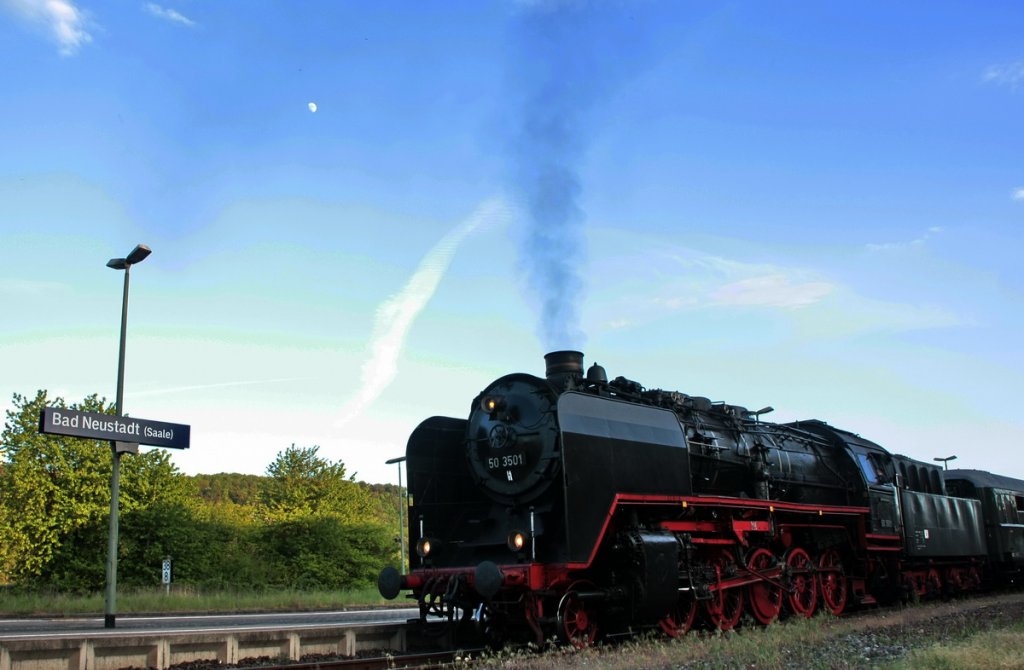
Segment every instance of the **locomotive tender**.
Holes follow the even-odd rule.
[[[429,614],[460,623],[476,622],[491,638],[519,637],[541,642],[554,634],[577,647],[591,644],[599,632],[658,627],[671,637],[686,633],[701,612],[710,625],[726,631],[738,624],[744,612],[767,624],[786,612],[808,617],[819,607],[838,614],[851,605],[976,589],[994,572],[1012,577],[1024,562],[1023,518],[1010,518],[1010,506],[1024,518],[1024,482],[982,473],[951,486],[961,497],[948,496],[940,467],[896,455],[857,435],[816,420],[777,424],[761,420],[772,408],[755,411],[673,391],[649,390],[623,376],[609,381],[603,368],[594,364],[584,375],[582,353],[564,350],[546,355],[546,377],[512,373],[493,382],[474,400],[468,419],[431,417],[416,427],[407,445],[410,574],[387,568],[379,576],[379,590],[389,599],[409,589],[425,621]]]

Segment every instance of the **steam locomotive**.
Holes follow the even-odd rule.
[[[811,616],[819,607],[838,614],[852,606],[910,597],[929,597],[977,589],[995,579],[1016,579],[1024,565],[1024,481],[973,471],[950,471],[889,452],[863,437],[816,420],[779,424],[763,421],[771,406],[755,411],[673,391],[650,389],[621,376],[610,381],[599,364],[583,372],[583,355],[572,350],[546,354],[546,376],[515,373],[494,380],[473,402],[468,419],[431,417],[416,427],[407,444],[409,574],[387,567],[377,580],[381,594],[390,600],[406,589],[419,605],[421,618],[475,626],[493,641],[517,638],[541,642],[555,636],[574,646],[592,645],[598,633],[655,628],[670,636],[682,635],[700,619],[720,631],[736,627],[745,613],[764,625],[784,615]]]

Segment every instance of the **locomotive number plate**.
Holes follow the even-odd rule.
[[[493,470],[524,465],[526,462],[525,453],[514,454],[505,455],[498,457],[489,457],[487,461],[489,469]]]

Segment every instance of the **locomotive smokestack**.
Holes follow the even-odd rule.
[[[566,389],[570,381],[575,382],[582,378],[584,356],[582,352],[569,350],[549,352],[544,356],[546,364],[546,379],[560,391]]]

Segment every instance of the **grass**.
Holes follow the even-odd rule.
[[[183,587],[175,587],[167,595],[163,589],[142,590],[117,593],[117,614],[148,613],[207,613],[343,609],[394,604],[381,598],[375,587],[341,591],[268,591],[264,593],[233,591],[202,592]],[[104,597],[102,593],[83,595],[7,592],[0,590],[0,615],[13,616],[56,616],[101,615],[104,611]]]
[[[821,649],[838,619],[829,615],[819,615],[809,620],[803,619],[790,621],[783,625],[761,627],[750,624],[736,631],[692,633],[671,641],[654,634],[616,645],[596,647],[580,651],[573,649],[561,648],[541,656],[517,651],[496,653],[483,660],[484,666],[520,670],[547,670],[553,667],[568,669],[586,668],[590,670],[621,670],[637,668],[668,668],[691,667],[704,669],[821,667],[799,653],[801,649]]]
[[[581,651],[561,649],[536,656],[515,651],[493,654],[483,660],[483,666],[505,670],[547,670],[555,666],[562,670],[692,669],[709,670],[755,669],[760,670],[889,668],[894,670],[953,669],[997,670],[1007,668],[1024,669],[1024,618],[1020,617],[1022,596],[1018,593],[986,598],[863,613],[843,619],[821,614],[811,619],[790,619],[783,623],[761,628],[747,621],[741,629],[727,633],[700,631],[669,642],[656,636]]]
[[[926,648],[910,652],[907,657],[892,666],[893,670],[916,670],[920,669],[949,670],[1007,670],[1024,668],[1024,622],[1019,622],[1008,629],[984,632],[954,643],[937,643]]]

